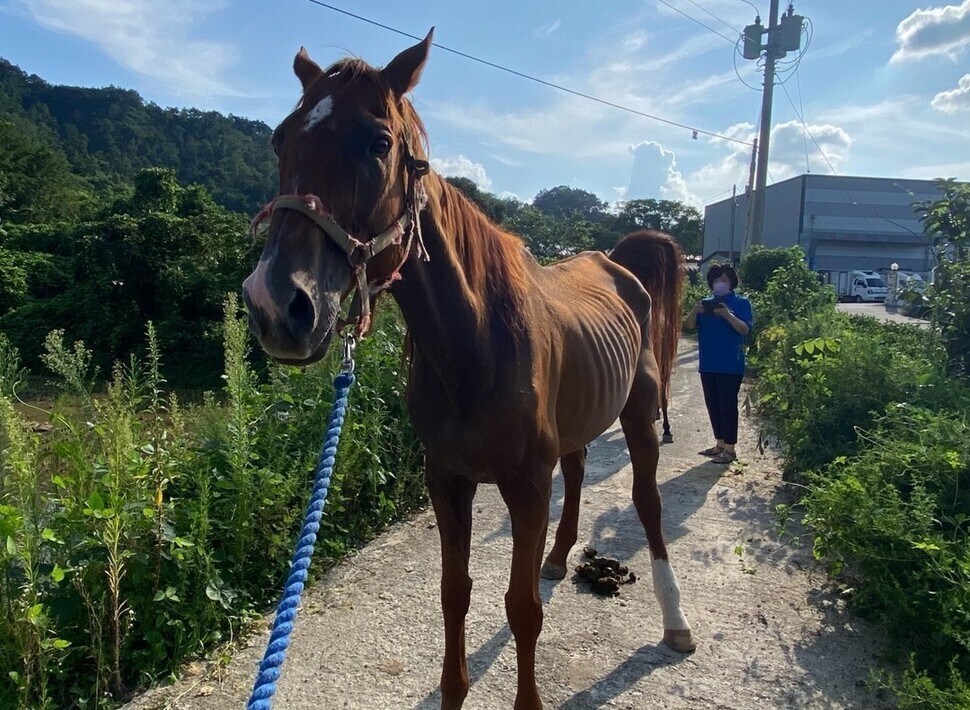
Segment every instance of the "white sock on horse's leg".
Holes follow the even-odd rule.
[[[652,559],[651,566],[655,594],[661,607],[664,629],[664,643],[679,652],[692,652],[696,647],[689,625],[681,608],[680,590],[671,566],[667,560],[657,559]]]
[[[680,590],[671,566],[667,560],[655,559],[651,561],[654,590],[661,608],[665,629],[680,630],[689,629],[689,625],[680,607]]]

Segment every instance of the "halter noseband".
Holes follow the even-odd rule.
[[[416,252],[419,258],[428,261],[429,255],[422,239],[419,212],[424,208],[427,198],[423,189],[418,189],[418,180],[429,172],[428,161],[415,158],[406,147],[405,161],[408,182],[403,213],[389,228],[367,241],[361,241],[344,230],[324,209],[321,199],[311,194],[291,194],[278,196],[265,205],[251,222],[250,229],[254,237],[263,222],[270,218],[276,209],[287,209],[300,213],[312,221],[335,243],[344,251],[355,274],[356,286],[347,320],[340,319],[337,330],[341,330],[356,318],[356,334],[362,337],[370,327],[372,299],[401,277],[400,271],[409,256],[412,245],[416,239]],[[389,246],[400,244],[406,237],[405,250],[401,261],[391,274],[383,281],[371,283],[366,279],[366,269],[369,261]]]

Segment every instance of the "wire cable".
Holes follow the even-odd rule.
[[[663,0],[656,0],[658,2],[708,30],[728,41],[733,43],[734,41],[723,34],[684,12],[678,8]]]
[[[693,0],[688,0],[690,3],[728,28],[739,35],[742,33],[738,30],[729,23],[725,21],[702,6]]]
[[[704,135],[744,145],[752,145],[741,140],[650,114],[550,82],[471,55],[449,47],[432,42],[432,46],[442,50],[539,84],[591,101],[639,116]],[[334,11],[364,22],[421,42],[424,38],[416,36],[395,28],[355,14],[317,0],[307,0],[311,3]],[[717,33],[729,41],[733,41]]]
[[[786,87],[782,84],[781,86],[798,119],[801,123],[805,132],[811,139],[814,144],[834,175],[838,174],[817,141],[814,136],[808,128],[801,114],[795,105]]]

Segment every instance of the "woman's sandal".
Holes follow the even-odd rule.
[[[712,462],[718,464],[729,464],[735,461],[737,457],[735,452],[731,452],[726,450],[723,450],[712,458]]]
[[[718,455],[724,450],[723,447],[713,446],[709,448],[698,452],[700,455],[713,457]]]

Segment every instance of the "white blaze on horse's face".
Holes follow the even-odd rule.
[[[328,95],[322,99],[307,113],[304,124],[304,132],[308,134],[315,126],[324,121],[332,114],[333,108],[333,97]]]

